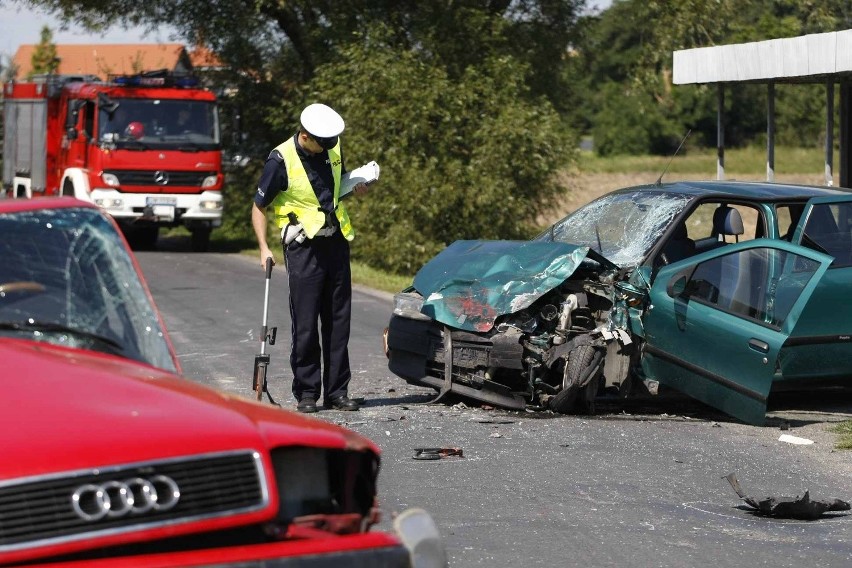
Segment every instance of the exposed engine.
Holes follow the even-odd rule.
[[[479,333],[449,328],[417,312],[396,310],[390,325],[393,344],[389,345],[390,369],[413,384],[424,384],[447,391],[451,382],[454,391],[509,408],[550,408],[559,412],[590,412],[603,372],[603,365],[609,344],[616,335],[610,332],[614,304],[612,280],[617,276],[610,272],[601,274],[597,263],[585,262],[570,278],[522,310],[497,318],[489,332]],[[413,290],[406,293],[414,302],[414,308],[422,302],[422,297]],[[424,337],[429,337],[427,345],[415,346],[411,342],[422,342]],[[419,366],[425,355],[425,369]]]

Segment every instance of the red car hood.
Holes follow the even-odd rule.
[[[0,462],[0,480],[179,456],[237,449],[256,449],[265,454],[264,448],[293,444],[378,450],[370,441],[336,426],[216,391],[158,369],[121,358],[46,344],[3,338],[0,342],[0,360],[3,366],[0,376],[0,428],[4,458]]]

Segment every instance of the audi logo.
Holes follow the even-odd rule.
[[[169,182],[169,177],[168,172],[164,171],[156,171],[154,174],[154,182],[159,185],[167,185]]]
[[[167,511],[176,506],[181,496],[180,489],[174,480],[164,475],[157,475],[148,479],[137,477],[121,481],[110,481],[98,484],[84,484],[75,489],[71,497],[71,505],[76,515],[86,521],[96,521],[106,518],[117,518],[146,513],[150,511]]]

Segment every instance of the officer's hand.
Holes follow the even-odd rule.
[[[366,194],[368,190],[368,185],[362,182],[357,184],[353,187],[353,191],[356,196],[362,196]]]
[[[272,262],[273,267],[275,264],[274,258],[272,252],[267,248],[262,248],[260,252],[260,262],[261,266],[265,271],[266,267],[266,259],[269,258]]]

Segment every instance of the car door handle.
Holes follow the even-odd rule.
[[[748,341],[749,347],[754,350],[763,353],[768,353],[769,349],[769,345],[766,342],[753,338]]]

